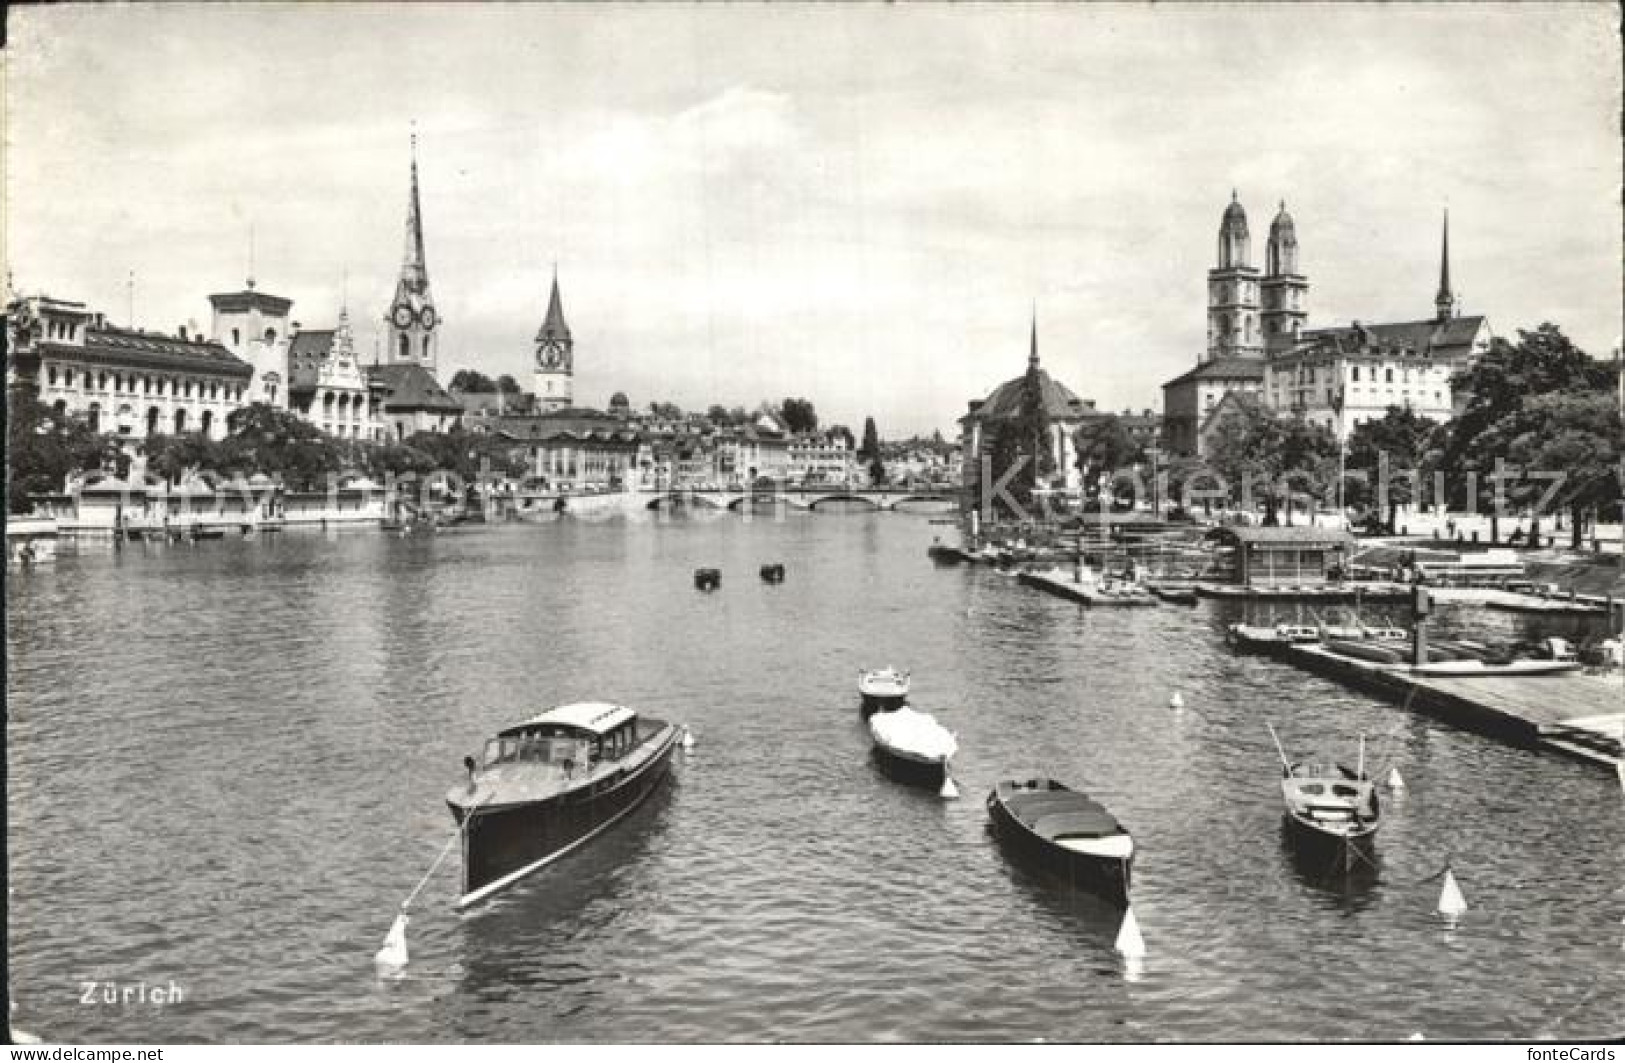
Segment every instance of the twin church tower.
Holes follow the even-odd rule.
[[[414,133],[412,140],[410,183],[403,262],[385,322],[387,329],[387,359],[390,364],[418,365],[433,375],[437,369],[440,320],[432,295],[427,267]],[[569,407],[573,399],[573,339],[563,313],[556,267],[548,303],[541,327],[535,337],[533,356],[534,389],[540,410],[555,410]]]
[[[1204,361],[1222,358],[1254,358],[1295,345],[1307,319],[1308,280],[1298,269],[1298,246],[1294,224],[1283,203],[1271,225],[1265,251],[1265,269],[1262,276],[1251,260],[1250,236],[1245,211],[1233,192],[1219,229],[1217,264],[1208,274],[1208,344]]]
[[[1265,248],[1263,274],[1252,263],[1249,231],[1246,214],[1233,189],[1231,201],[1223,213],[1218,236],[1217,265],[1208,271],[1208,343],[1199,364],[1219,359],[1257,359],[1292,348],[1299,342],[1307,320],[1308,279],[1299,271],[1298,244],[1294,223],[1283,202],[1272,222]],[[1435,299],[1435,321],[1446,322],[1456,314],[1456,300],[1450,285],[1448,214],[1443,233],[1440,286]]]

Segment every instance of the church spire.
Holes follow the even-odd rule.
[[[1449,265],[1449,243],[1448,208],[1444,211],[1439,289],[1435,299],[1436,314],[1437,320],[1444,321],[1452,317],[1455,307],[1455,298],[1451,288]]]
[[[1036,306],[1034,306],[1031,323],[1029,362],[1029,367],[1037,367],[1039,363],[1039,359],[1036,328]]]
[[[571,334],[563,313],[556,265],[555,264],[548,307],[542,325],[536,338],[538,342],[550,340],[567,342],[571,340]]]
[[[419,189],[418,169],[416,155],[416,132],[411,135],[410,190],[403,257],[402,278],[419,293],[427,288],[427,278]]]
[[[416,151],[416,131],[411,135],[410,186],[405,235],[405,245],[400,274],[386,319],[389,329],[388,358],[391,363],[414,363],[433,371],[436,364],[436,347],[435,330],[439,322],[431,293],[426,264]]]

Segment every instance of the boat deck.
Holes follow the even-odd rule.
[[[1573,673],[1537,676],[1422,676],[1411,672],[1406,664],[1392,665],[1341,656],[1317,645],[1298,644],[1274,647],[1274,655],[1300,668],[1400,702],[1464,727],[1533,747],[1546,748],[1609,767],[1625,761],[1625,680],[1618,675],[1602,676]]]

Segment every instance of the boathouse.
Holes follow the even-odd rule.
[[[1345,572],[1353,540],[1347,531],[1312,527],[1267,527],[1240,526],[1215,528],[1207,537],[1219,545],[1215,567],[1230,581],[1243,586],[1273,586],[1323,583],[1338,578]]]

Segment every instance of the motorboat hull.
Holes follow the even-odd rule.
[[[462,833],[464,878],[458,908],[469,906],[562,858],[621,821],[658,789],[668,776],[673,753],[680,743],[682,728],[668,725],[650,741],[660,744],[634,768],[596,776],[591,781],[539,801],[496,807],[476,807]],[[467,809],[448,801],[453,817],[462,825]]]
[[[1283,825],[1289,841],[1307,866],[1347,871],[1363,862],[1370,864],[1377,830],[1375,822],[1353,831],[1327,830],[1303,816],[1290,811],[1283,813]]]
[[[923,758],[891,747],[877,740],[873,746],[875,758],[883,773],[895,781],[908,785],[939,790],[949,774],[949,761],[939,758],[933,759]]]
[[[994,790],[987,798],[989,816],[1000,844],[1009,854],[1021,862],[1064,880],[1074,888],[1094,894],[1121,908],[1126,908],[1132,881],[1133,852],[1122,858],[1092,855],[1068,848],[1038,834],[1012,813]]]

